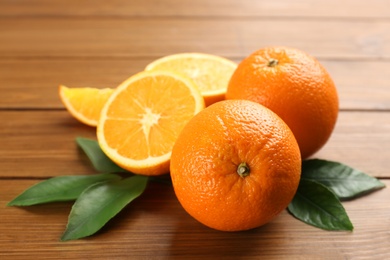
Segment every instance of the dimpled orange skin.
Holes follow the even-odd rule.
[[[258,103],[242,100],[228,100],[216,103],[208,107],[192,118],[182,131],[173,148],[170,167],[172,182],[177,197],[184,209],[197,220],[207,226],[221,231],[235,231],[246,230],[258,227],[270,221],[286,208],[296,192],[300,180],[301,162],[299,147],[290,129],[276,114]],[[250,174],[242,178],[236,171],[242,163],[246,163]]]
[[[300,147],[302,159],[308,158],[320,149],[328,140],[333,130],[337,120],[339,105],[337,90],[331,77],[322,65],[313,57],[299,50],[285,47],[270,47],[256,51],[243,60],[231,77],[226,94],[226,99],[243,99],[255,101],[269,108],[283,119],[294,133]]]

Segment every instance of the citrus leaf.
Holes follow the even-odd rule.
[[[95,184],[86,189],[76,201],[71,210],[68,221],[67,227],[61,239],[63,241],[77,239],[91,235],[101,229],[105,224],[125,207],[130,202],[142,194],[146,186],[148,179],[146,176],[134,176],[119,181],[102,183]]]
[[[11,206],[27,206],[51,202],[60,201],[67,201],[76,200],[79,195],[88,187],[93,184],[100,182],[119,180],[120,178],[118,175],[105,173],[107,174],[86,175],[74,176],[63,176],[51,178],[34,185],[29,188],[22,193],[13,200],[6,205]]]
[[[385,184],[375,178],[341,163],[337,162],[315,159],[307,160],[302,163],[302,178],[307,179],[314,180],[328,187],[342,200],[351,199],[362,195],[385,187]]]
[[[289,204],[288,209],[292,215],[306,223],[326,230],[353,230],[353,226],[345,210],[337,196],[332,191],[322,184],[315,181],[305,179],[301,179],[297,192],[291,203]]]
[[[127,171],[123,169],[117,165],[108,157],[105,154],[101,149],[97,141],[90,139],[81,137],[77,137],[76,142],[81,149],[85,152],[87,156],[90,160],[92,164],[95,169],[96,170],[100,172],[125,172]]]

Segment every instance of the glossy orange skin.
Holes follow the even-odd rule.
[[[338,115],[339,105],[337,90],[329,74],[321,64],[313,57],[299,50],[285,47],[270,47],[256,51],[243,60],[231,77],[226,94],[226,99],[244,99],[257,102],[267,107],[280,116],[292,130],[299,144],[302,158],[308,158],[320,149],[329,139],[336,123]],[[272,64],[272,59],[277,60],[277,64]]]
[[[182,131],[173,148],[170,166],[172,182],[176,195],[184,209],[197,220],[205,225],[218,230],[227,231],[236,231],[256,228],[270,221],[288,206],[296,191],[300,180],[301,164],[301,159],[298,145],[290,129],[276,114],[258,103],[242,100],[229,100],[216,103],[208,107],[192,118]],[[242,178],[237,172],[237,168],[243,162],[247,164],[250,170],[249,175]]]

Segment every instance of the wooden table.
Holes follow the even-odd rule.
[[[113,0],[109,1],[45,0],[0,0],[0,202],[0,259],[158,259],[177,258],[246,259],[250,258],[279,259],[390,259],[390,40],[390,1],[382,0],[327,1],[251,0],[187,0]],[[152,183],[142,196],[131,204],[94,236],[76,241],[60,242],[72,203],[57,203],[21,208],[4,206],[13,198],[31,185],[53,176],[90,174],[94,172],[85,156],[75,145],[76,136],[95,138],[95,130],[76,121],[65,110],[58,97],[58,84],[64,84],[71,87],[114,87],[158,57],[178,52],[204,52],[223,56],[238,62],[257,49],[269,45],[283,45],[299,48],[317,57],[329,71],[338,87],[340,98],[340,115],[335,131],[327,145],[314,157],[342,162],[381,179],[388,187],[361,198],[343,203],[355,228],[353,232],[328,232],[303,224],[285,211],[269,224],[251,231],[232,233],[214,231],[198,223],[181,208],[170,185]]]

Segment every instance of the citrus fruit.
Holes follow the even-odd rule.
[[[146,66],[145,70],[149,71],[152,70],[165,70],[180,73],[194,80],[198,86],[205,100],[206,106],[224,99],[229,79],[237,66],[235,62],[219,56],[201,53],[180,53],[178,54],[169,55],[156,60]]]
[[[209,106],[192,118],[182,131],[173,148],[170,168],[172,181],[175,193],[183,208],[192,216],[200,222],[214,229],[225,231],[235,231],[251,229],[262,225],[270,221],[290,203],[297,189],[300,180],[301,162],[299,148],[294,136],[288,126],[272,111],[257,103],[245,100],[224,100]]]
[[[59,85],[59,95],[62,102],[70,114],[81,122],[87,125],[92,126],[96,126],[100,116],[100,113],[105,103],[113,92],[113,89],[107,88],[101,89],[85,87],[83,88],[69,88],[63,85]]]
[[[256,51],[240,62],[229,83],[226,95],[226,99],[244,99],[257,102],[269,108],[283,119],[294,133],[300,148],[303,159],[309,157],[321,148],[327,141],[331,135],[337,119],[339,106],[337,90],[329,74],[319,61],[305,52],[296,49],[284,47],[268,47]]]
[[[145,71],[132,76],[117,87],[108,100],[102,110],[100,119],[97,128],[97,135],[99,144],[105,154],[121,167],[134,173],[146,175],[159,175],[169,172],[169,163],[173,145],[183,127],[193,116],[204,108],[204,101],[196,85],[189,79],[180,75],[164,71],[155,71],[149,72]]]

